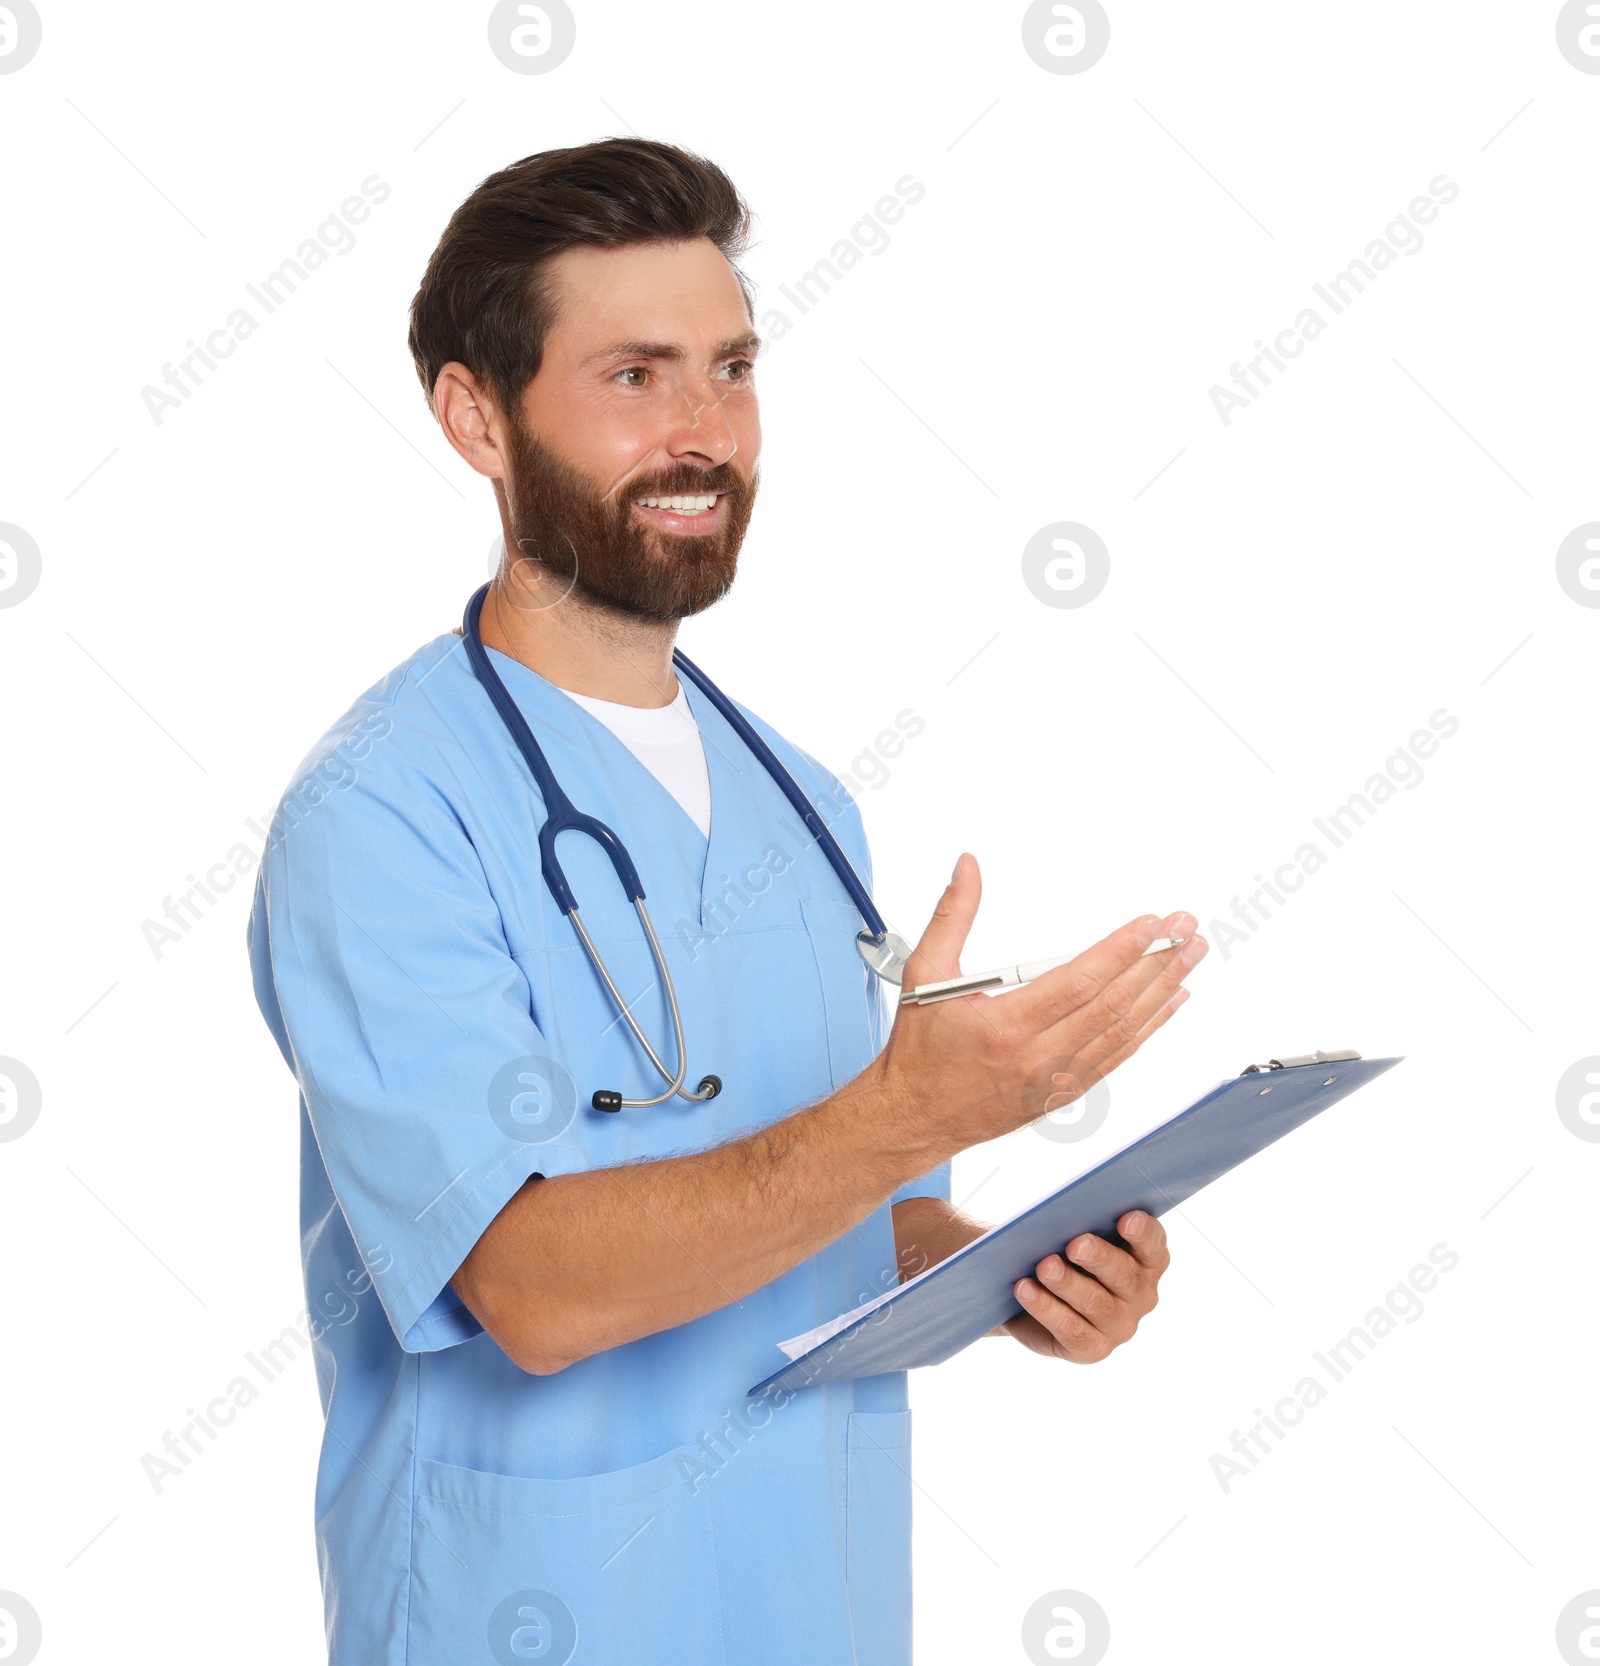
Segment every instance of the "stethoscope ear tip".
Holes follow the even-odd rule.
[[[591,1103],[594,1110],[601,1112],[620,1112],[623,1105],[623,1098],[621,1092],[609,1090],[597,1090],[592,1097]]]
[[[720,1077],[713,1074],[709,1074],[700,1081],[697,1090],[697,1097],[703,1101],[709,1100],[716,1097],[722,1090],[723,1085]]]

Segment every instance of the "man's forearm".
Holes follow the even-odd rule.
[[[839,1093],[742,1139],[697,1154],[529,1182],[491,1224],[452,1280],[455,1289],[485,1328],[523,1369],[544,1375],[597,1352],[691,1321],[771,1282],[854,1227],[897,1189],[950,1155],[911,1131],[871,1068]]]

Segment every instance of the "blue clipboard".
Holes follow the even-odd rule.
[[[1349,1052],[1269,1063],[1214,1086],[1185,1110],[1067,1185],[890,1293],[874,1309],[747,1391],[750,1395],[939,1364],[1021,1311],[1012,1293],[1014,1283],[1077,1235],[1087,1232],[1115,1240],[1115,1222],[1131,1208],[1160,1215],[1401,1061],[1399,1057],[1365,1060]]]

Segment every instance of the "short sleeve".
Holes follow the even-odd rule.
[[[481,1333],[481,1327],[447,1285],[490,1222],[531,1175],[573,1172],[589,1166],[575,1140],[563,1134],[576,1109],[569,1078],[546,1058],[526,979],[509,950],[497,905],[468,832],[433,782],[386,744],[352,783],[311,803],[287,797],[273,824],[258,884],[250,935],[258,998],[299,1082],[327,1178],[401,1347],[414,1353],[449,1346]]]

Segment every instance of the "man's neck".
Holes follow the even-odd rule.
[[[632,619],[592,605],[571,594],[554,605],[540,605],[542,599],[497,576],[484,602],[479,626],[484,644],[516,659],[558,687],[588,697],[638,707],[661,707],[673,703],[679,689],[671,659],[678,624]]]

